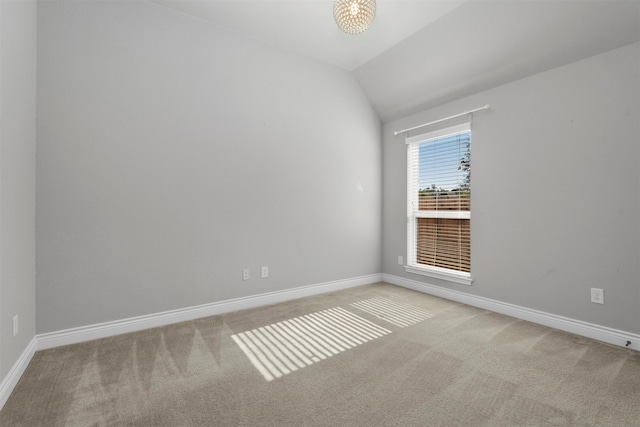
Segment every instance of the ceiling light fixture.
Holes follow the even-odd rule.
[[[358,34],[368,29],[375,17],[376,11],[376,0],[334,0],[334,17],[337,24],[340,29],[349,34]]]

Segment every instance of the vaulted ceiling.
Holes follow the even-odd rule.
[[[332,18],[332,0],[153,0],[157,3],[308,57],[345,69],[353,73],[380,117],[385,122],[471,94],[632,43],[640,40],[640,0],[377,0],[377,16],[371,28],[359,35],[347,35],[337,28]]]

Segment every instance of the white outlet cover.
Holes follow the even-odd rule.
[[[18,324],[19,319],[18,315],[15,315],[13,318],[13,337],[15,337],[18,335],[19,329],[19,322]]]
[[[604,304],[604,293],[603,289],[595,288],[591,288],[591,302],[594,303],[600,304]]]

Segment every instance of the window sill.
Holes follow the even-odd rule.
[[[404,267],[407,272],[431,277],[446,281],[453,282],[469,286],[471,285],[473,280],[470,275],[460,274],[453,273],[443,269],[432,268],[418,267],[408,265]]]

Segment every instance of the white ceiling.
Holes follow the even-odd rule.
[[[436,20],[465,2],[465,0],[377,0],[377,12],[375,21],[368,30],[357,36],[349,35],[340,30],[336,25],[333,16],[333,0],[153,0],[154,2],[256,38],[296,53],[349,70],[353,70],[388,49],[415,32]]]
[[[371,28],[359,35],[347,35],[336,27],[332,13],[333,0],[152,0],[157,3],[269,43],[282,48],[353,72],[382,120],[387,121],[464,96],[556,67],[640,40],[640,0],[377,0],[376,18]]]

